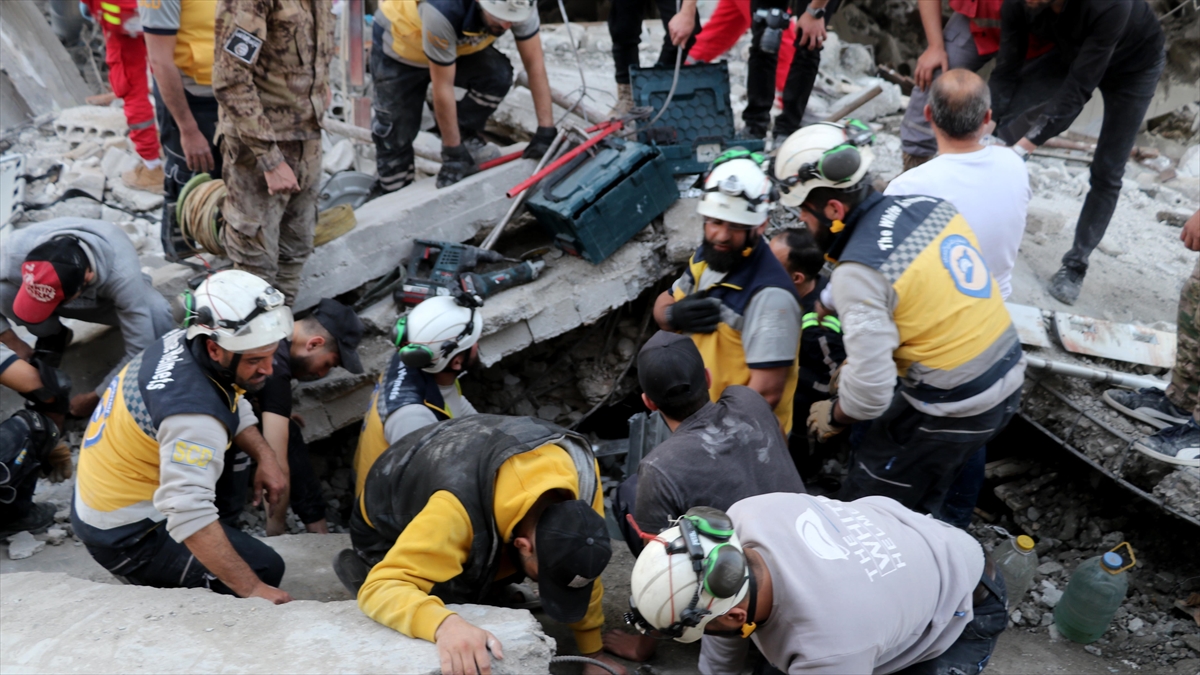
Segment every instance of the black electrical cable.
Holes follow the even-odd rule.
[[[617,670],[611,665],[598,660],[582,656],[555,656],[550,659],[550,664],[559,663],[580,663],[590,665],[594,665],[602,668],[613,675],[618,675]]]

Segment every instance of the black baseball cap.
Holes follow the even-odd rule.
[[[584,500],[571,500],[553,504],[547,507],[539,519],[536,528],[536,545],[538,565],[538,585],[543,608],[551,618],[564,623],[573,623],[583,619],[588,609],[594,583],[606,567],[611,557],[611,544],[605,520]]]
[[[351,308],[331,298],[322,298],[311,315],[333,336],[337,343],[341,365],[345,369],[354,374],[360,374],[364,372],[357,349],[362,339],[364,327],[361,321]]]
[[[705,367],[702,357],[690,336],[659,330],[640,350],[637,361],[639,383],[644,392],[657,407],[670,407],[694,400],[698,391],[708,391]]]

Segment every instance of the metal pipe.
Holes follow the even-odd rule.
[[[882,86],[876,85],[867,91],[827,117],[824,121],[829,122],[837,122],[846,117],[882,93]]]
[[[512,198],[531,187],[547,175],[610,135],[623,128],[623,122],[613,122],[585,142],[568,152],[548,166],[513,188],[506,193],[507,197]]]
[[[479,247],[490,251],[506,226],[515,215],[526,199],[531,191],[527,190],[521,193],[513,202],[503,218],[496,224]],[[533,175],[537,175],[558,151],[565,141],[568,132],[564,129],[559,131],[554,140],[535,168]]]
[[[1149,387],[1165,389],[1168,384],[1154,378],[1144,377],[1108,370],[1085,367],[1058,361],[1049,360],[1027,354],[1025,358],[1028,366],[1037,369],[1060,375],[1078,378],[1101,383],[1107,383],[1135,389]]]

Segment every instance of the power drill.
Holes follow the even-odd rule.
[[[544,266],[542,262],[523,262],[512,268],[484,274],[476,274],[468,271],[481,263],[518,262],[494,251],[454,242],[416,239],[407,265],[405,282],[392,294],[398,305],[413,306],[430,297],[451,294],[460,288],[482,298],[518,284],[533,280]]]

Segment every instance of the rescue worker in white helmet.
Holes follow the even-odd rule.
[[[648,540],[631,573],[628,622],[646,635],[688,643],[703,637],[698,671],[706,675],[742,672],[750,638],[774,668],[787,673],[905,673],[981,673],[1007,620],[1005,583],[976,540],[964,531],[916,513],[885,497],[871,497],[847,503],[804,494],[774,493],[742,499],[725,512],[705,507],[692,508],[673,527]]]
[[[293,320],[282,293],[249,272],[230,270],[214,273],[180,298],[184,309],[183,329],[169,332],[128,363],[109,384],[87,426],[80,451],[72,513],[73,530],[99,564],[131,584],[161,587],[209,588],[220,593],[267,599],[277,604],[291,601],[290,595],[278,588],[284,572],[284,561],[271,547],[243,532],[219,522],[215,496],[216,485],[233,442],[259,463],[254,482],[254,500],[276,504],[287,483],[274,454],[255,426],[257,421],[243,394],[261,388],[272,371],[272,360],[279,341],[292,335]]]
[[[483,315],[472,297],[436,296],[423,301],[398,320],[391,336],[397,350],[377,382],[358,442],[354,463],[356,475],[355,495],[360,495],[368,473],[378,457],[390,446],[411,432],[439,421],[476,414],[475,408],[462,394],[458,379],[479,365],[478,342],[483,330]]]
[[[830,284],[843,327],[846,357],[833,398],[811,405],[807,429],[823,442],[857,421],[874,420],[861,444],[853,451],[849,473],[837,497],[846,501],[869,495],[886,495],[913,509],[939,516],[947,491],[967,459],[1004,428],[1018,407],[1025,366],[1018,336],[968,224],[951,203],[928,196],[883,196],[871,188],[871,130],[853,119],[847,124],[818,123],[801,129],[787,139],[776,156],[774,169],[783,203],[801,209],[801,217],[835,267]]]
[[[696,344],[711,375],[710,400],[717,402],[728,385],[744,385],[760,393],[773,408],[785,435],[792,429],[793,398],[798,377],[797,357],[800,337],[801,311],[794,284],[763,238],[772,197],[772,185],[761,167],[763,156],[736,148],[717,158],[704,181],[704,191],[697,210],[703,218],[704,236],[681,277],[655,302],[654,317],[661,329],[688,334]]]

